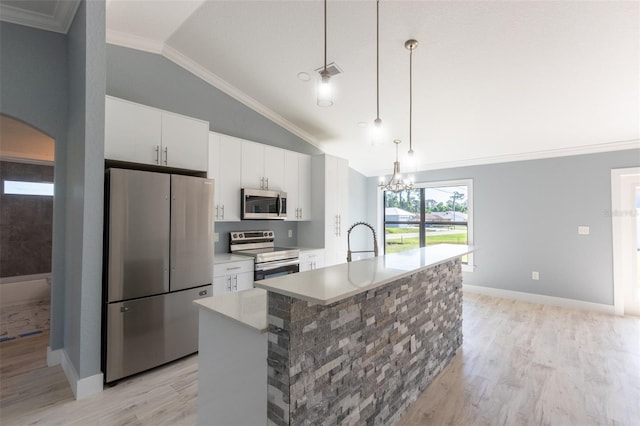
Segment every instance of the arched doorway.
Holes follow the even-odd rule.
[[[41,335],[44,344],[42,350],[45,355],[50,323],[51,272],[53,212],[54,140],[37,129],[19,120],[0,114],[0,324],[0,341],[5,342]]]

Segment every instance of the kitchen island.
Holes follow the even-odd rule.
[[[473,250],[468,246],[443,244],[309,271],[256,282],[255,286],[266,290],[263,316],[268,328],[266,355],[267,372],[264,378],[267,407],[263,424],[291,425],[306,424],[393,424],[402,416],[408,407],[451,359],[462,342],[462,288],[461,257]],[[199,393],[199,405],[208,404],[210,395]],[[200,365],[217,361],[203,357],[201,352]],[[201,339],[208,339],[201,323]],[[207,420],[217,425],[215,415]]]

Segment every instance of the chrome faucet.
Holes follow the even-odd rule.
[[[376,234],[375,230],[372,226],[365,222],[357,222],[351,226],[348,230],[348,245],[347,262],[352,262],[352,253],[369,253],[373,252],[375,257],[379,256],[378,255],[378,246]],[[374,247],[373,250],[352,251],[350,247],[350,235],[352,230],[359,225],[363,225],[369,228],[373,235],[373,243]]]

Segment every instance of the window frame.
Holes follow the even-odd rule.
[[[474,218],[473,187],[473,178],[465,179],[421,182],[414,184],[413,189],[422,189],[457,186],[467,186],[467,245],[473,245],[474,237],[473,216]],[[404,221],[386,221],[386,190],[382,196],[383,214],[383,233],[383,250],[386,255],[386,224],[413,224],[418,226],[419,230],[419,241],[425,241],[426,245],[426,238],[424,226],[425,222],[425,201],[424,191],[421,191],[420,204],[420,220],[408,222]],[[473,272],[475,269],[475,265],[473,253],[467,254],[467,263],[462,265],[462,270],[466,272]]]

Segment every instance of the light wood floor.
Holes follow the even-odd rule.
[[[561,425],[640,425],[640,318],[623,318],[582,312],[470,294],[464,294],[464,345],[450,364],[414,404],[401,421],[400,425],[523,425],[538,424]],[[75,401],[60,367],[45,367],[46,336],[37,336],[0,344],[0,422],[3,426],[28,424],[117,425],[195,425],[197,398],[197,355],[122,382],[96,396],[80,401]]]

